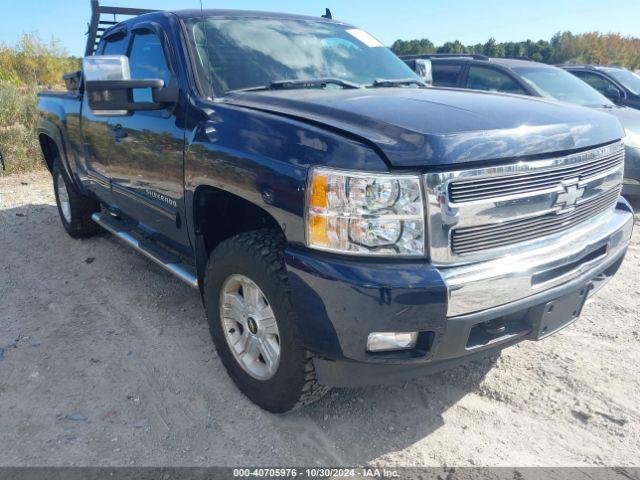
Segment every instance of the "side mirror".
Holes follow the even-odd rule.
[[[433,85],[433,81],[432,64],[431,60],[427,59],[416,59],[414,69],[415,73],[428,85]]]
[[[83,62],[84,83],[89,106],[95,115],[125,115],[132,111],[163,110],[178,100],[178,89],[174,86],[165,86],[164,81],[160,79],[131,79],[128,57],[124,56],[91,56],[85,58]],[[142,89],[151,90],[151,101],[137,102],[134,98],[135,89]]]
[[[621,102],[622,98],[622,94],[621,94],[620,90],[614,87],[607,87],[604,92],[604,95],[613,102],[617,104]]]
[[[79,69],[78,71],[71,72],[63,75],[63,79],[65,82],[66,87],[69,92],[75,92],[77,93],[80,89],[81,81],[82,77],[82,73]]]

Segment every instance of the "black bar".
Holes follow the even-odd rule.
[[[123,15],[136,16],[144,14],[149,13],[157,12],[159,10],[145,9],[130,8],[120,7],[112,7],[104,6],[99,8],[99,13],[111,14],[118,15]]]
[[[247,479],[258,478],[278,480],[295,478],[299,480],[331,478],[341,480],[349,480],[354,478],[371,479],[387,478],[412,479],[438,479],[463,480],[481,478],[490,478],[496,480],[511,480],[515,478],[530,480],[627,480],[640,478],[640,468],[619,466],[603,467],[410,467],[381,466],[361,467],[256,467],[250,466],[237,468],[225,467],[38,467],[0,467],[0,480],[85,480],[89,478],[95,480],[133,480],[166,478],[188,480],[210,480]]]
[[[441,58],[470,58],[478,60],[489,60],[489,57],[481,54],[463,53],[434,53],[430,54],[423,54],[407,55],[403,55],[400,57],[404,60],[418,59]]]
[[[85,52],[85,56],[89,56],[93,54],[95,50],[95,45],[97,33],[98,24],[100,19],[99,4],[99,0],[91,0],[92,13],[89,28],[87,42]]]
[[[159,79],[142,79],[138,80],[94,80],[86,82],[88,92],[89,91],[101,91],[106,90],[127,89],[150,88],[154,88],[158,89],[164,87],[164,81]]]
[[[115,15],[136,16],[148,13],[158,12],[158,10],[145,9],[121,7],[100,6],[99,0],[91,0],[91,7],[92,11],[88,34],[87,42],[85,50],[85,56],[90,56],[95,53],[96,47],[99,43],[105,28],[99,28],[99,26],[112,26],[120,23],[115,19]],[[110,15],[114,15],[114,20],[101,20],[101,14]]]

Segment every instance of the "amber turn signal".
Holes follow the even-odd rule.
[[[311,195],[311,207],[320,208],[326,208],[327,204],[327,176],[319,174],[313,177],[311,188],[312,188]]]
[[[309,227],[310,239],[313,244],[324,246],[330,245],[328,232],[329,228],[328,224],[329,220],[326,216],[315,215],[311,214],[309,220]]]

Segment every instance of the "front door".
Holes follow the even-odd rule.
[[[580,70],[581,71],[572,71],[572,73],[615,103],[619,104],[623,104],[624,102],[625,95],[622,89],[620,88],[613,82],[604,76],[598,73],[594,73]]]
[[[515,80],[505,73],[494,68],[490,67],[471,65],[469,67],[466,79],[466,88],[478,90],[498,92],[508,93],[522,95],[529,95],[529,93]]]
[[[113,144],[109,128],[109,117],[104,115],[96,115],[90,110],[86,93],[82,101],[82,133],[84,150],[83,161],[80,166],[80,173],[86,186],[95,193],[102,202],[108,205],[112,205],[113,199],[109,174],[109,165],[112,160]],[[125,29],[119,29],[104,37],[101,47],[101,55],[125,55],[129,38]]]
[[[108,175],[111,180],[114,203],[119,211],[136,222],[141,230],[180,251],[186,251],[189,244],[184,216],[183,156],[185,137],[185,132],[178,119],[180,111],[176,104],[164,110],[132,112],[128,115],[109,117],[107,122],[112,150],[109,156]],[[168,45],[163,41],[162,32],[157,28],[134,29],[131,34],[128,51],[131,79],[163,79],[165,86],[178,81],[171,65]],[[136,102],[152,101],[150,90],[136,90],[134,94]]]

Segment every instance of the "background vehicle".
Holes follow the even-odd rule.
[[[640,76],[624,68],[612,66],[574,65],[562,65],[561,67],[587,83],[604,95],[616,104],[636,109],[640,109]]]
[[[475,359],[525,339],[542,339],[577,319],[588,296],[616,272],[630,242],[634,215],[620,196],[624,151],[617,119],[596,111],[524,98],[425,88],[411,70],[365,31],[328,18],[218,10],[145,13],[106,29],[95,48],[97,54],[85,58],[80,87],[64,95],[41,93],[39,136],[64,227],[73,238],[97,233],[97,223],[201,292],[211,332],[222,362],[237,385],[251,400],[274,413],[317,399],[327,387],[397,381]],[[92,21],[87,51],[92,54],[101,16]],[[99,13],[118,13],[119,10],[96,6]]]
[[[480,55],[463,55],[449,56],[444,55],[431,58],[434,85],[535,96],[542,97],[598,109],[611,114],[620,120],[626,132],[626,147],[625,176],[623,194],[630,196],[640,195],[640,112],[629,108],[617,106],[597,91],[585,83],[580,81],[560,68],[526,59],[504,58],[491,58]]]

